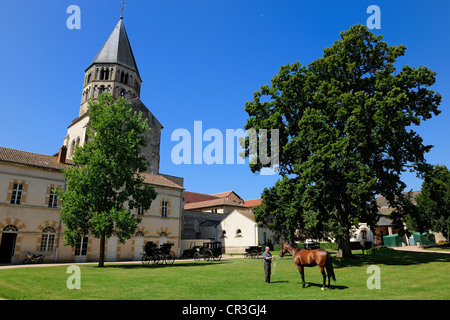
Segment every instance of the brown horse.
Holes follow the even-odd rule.
[[[280,251],[280,257],[283,257],[288,250],[293,257],[295,263],[300,273],[302,280],[303,286],[301,287],[305,288],[304,267],[311,267],[318,266],[322,274],[323,278],[323,285],[322,290],[324,290],[326,285],[326,272],[328,275],[328,287],[330,290],[330,278],[333,278],[333,281],[336,281],[334,272],[330,253],[328,251],[321,249],[307,250],[298,248],[297,246],[293,247],[287,243],[283,243],[282,248]]]

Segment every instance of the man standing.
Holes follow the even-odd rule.
[[[271,267],[271,260],[276,258],[271,255],[269,251],[270,249],[267,245],[265,248],[265,251],[263,255],[264,264],[265,278],[265,283],[270,283]]]

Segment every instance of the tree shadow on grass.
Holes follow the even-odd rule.
[[[357,266],[372,265],[395,265],[402,266],[415,265],[436,262],[450,262],[450,255],[443,253],[420,252],[400,251],[389,249],[371,254],[354,254],[352,258],[346,259],[333,258],[333,264],[334,268],[341,268]]]

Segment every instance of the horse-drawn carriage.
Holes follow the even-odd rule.
[[[185,249],[182,254],[182,258],[193,258],[195,254],[196,253],[197,253],[202,246],[196,246],[194,241],[190,243],[190,247],[189,249]]]
[[[245,258],[260,258],[258,257],[262,254],[262,250],[263,251],[261,246],[251,246],[245,249],[244,259]]]
[[[148,265],[151,261],[154,264],[164,263],[169,264],[173,264],[175,260],[175,253],[171,249],[174,244],[172,243],[167,243],[163,244],[159,247],[154,243],[152,241],[148,241],[144,247],[144,253],[141,260],[144,265]]]
[[[219,261],[222,257],[222,243],[220,242],[210,242],[208,243],[204,243],[202,247],[197,248],[197,252],[195,252],[193,256],[195,261],[199,261],[202,257],[206,261],[214,260],[215,261]]]

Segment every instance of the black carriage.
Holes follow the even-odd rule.
[[[202,258],[202,256],[205,261],[215,260],[213,261],[219,261],[222,257],[222,243],[220,242],[211,242],[207,243],[204,243],[202,247],[199,247],[195,253],[194,254],[194,260],[198,261]]]
[[[182,256],[182,258],[193,258],[195,254],[196,253],[197,253],[202,246],[195,246],[195,242],[191,242],[190,244],[190,248],[183,251]]]
[[[154,243],[152,241],[148,241],[144,247],[144,253],[141,260],[144,265],[148,265],[151,261],[154,264],[173,264],[175,260],[175,253],[171,249],[174,244],[172,243],[167,243],[163,244],[159,247]]]
[[[262,252],[263,251],[261,246],[251,246],[245,249],[244,259],[245,258],[258,258],[261,256]]]

